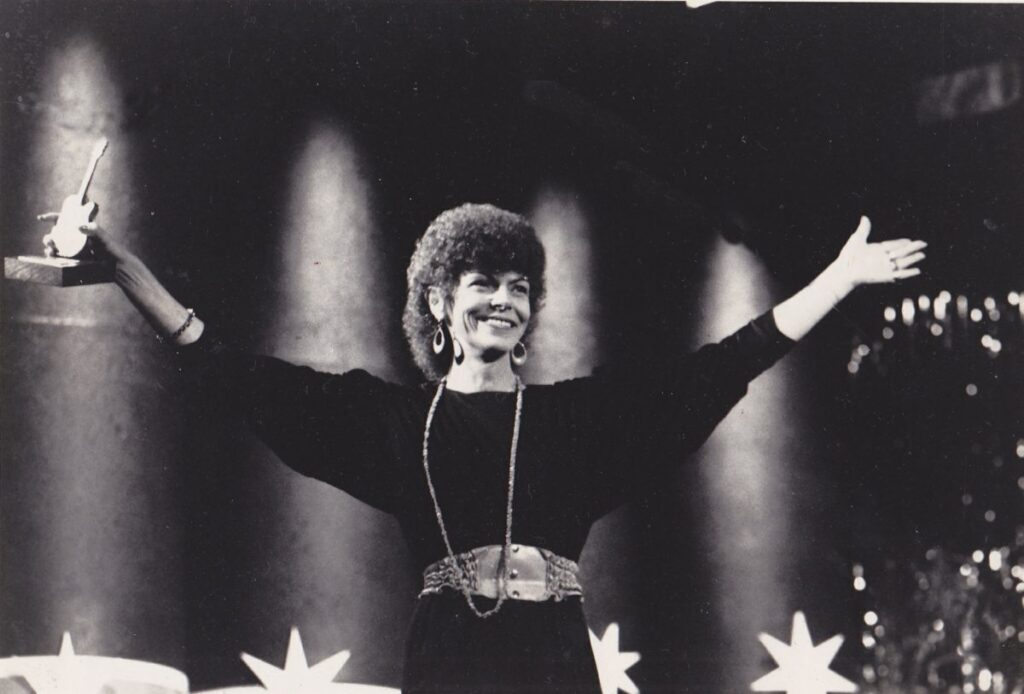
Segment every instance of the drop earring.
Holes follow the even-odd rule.
[[[446,341],[444,328],[442,322],[438,320],[437,328],[434,334],[432,342],[432,347],[434,354],[439,355],[442,353],[446,346]]]
[[[518,342],[513,348],[510,354],[511,361],[516,366],[522,366],[527,360],[528,354],[525,346],[522,342]]]
[[[462,346],[458,339],[453,336],[452,337],[453,359],[456,364],[460,364],[464,361],[465,354]]]

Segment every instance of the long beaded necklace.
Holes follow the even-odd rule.
[[[481,611],[474,603],[465,569],[457,562],[443,519],[436,492],[432,480],[429,467],[429,438],[431,426],[438,406],[446,387],[446,378],[441,379],[428,411],[424,431],[422,457],[427,484],[438,524],[451,564],[460,574],[460,585],[467,604],[474,614],[481,618],[488,618],[498,613],[507,598],[504,588],[504,571],[511,545],[514,487],[517,449],[520,429],[524,387],[517,374],[515,380],[516,402],[509,462],[509,470],[506,515],[506,526],[501,558],[499,565],[499,590],[497,602],[491,610]]]

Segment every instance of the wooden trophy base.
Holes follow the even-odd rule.
[[[113,262],[108,262],[89,260],[80,260],[58,257],[32,256],[4,257],[5,278],[9,279],[63,287],[107,283],[113,282],[115,277],[115,266]]]

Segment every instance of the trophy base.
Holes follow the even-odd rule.
[[[110,262],[71,259],[58,257],[30,256],[4,257],[5,278],[13,280],[64,287],[108,283],[113,282],[115,277],[115,264]]]

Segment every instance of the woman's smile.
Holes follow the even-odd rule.
[[[510,319],[505,317],[495,316],[487,316],[480,321],[496,329],[511,329],[516,327],[517,323]]]

